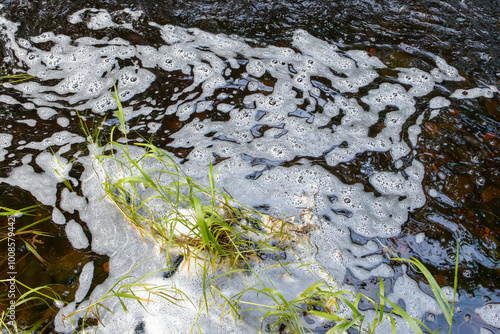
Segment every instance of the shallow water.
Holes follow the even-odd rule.
[[[405,173],[406,168],[421,163],[425,173],[416,179],[417,190],[399,196],[410,206],[399,220],[386,212],[379,221],[387,220],[388,227],[373,226],[367,230],[352,222],[360,216],[336,190],[323,190],[314,211],[328,223],[344,225],[352,245],[364,246],[380,242],[406,257],[417,256],[432,270],[441,285],[452,283],[456,240],[460,242],[459,288],[461,297],[457,305],[461,310],[456,319],[455,333],[477,333],[481,327],[499,331],[484,322],[474,310],[481,305],[500,302],[498,218],[500,195],[499,149],[500,105],[499,94],[492,91],[476,98],[450,98],[457,89],[498,87],[500,71],[500,4],[494,1],[454,2],[427,1],[416,4],[404,1],[336,2],[328,5],[312,1],[280,3],[260,2],[243,5],[235,2],[194,4],[174,1],[163,6],[145,1],[118,4],[109,1],[91,5],[108,11],[87,11],[74,14],[86,7],[84,3],[57,1],[42,4],[4,0],[2,11],[10,22],[19,22],[13,43],[5,33],[2,42],[3,70],[6,75],[14,69],[36,73],[38,86],[5,86],[0,88],[2,133],[14,136],[0,167],[0,177],[8,177],[14,169],[28,164],[38,173],[48,170],[34,158],[49,147],[58,150],[69,141],[74,144],[59,153],[67,159],[84,148],[82,128],[73,110],[87,111],[89,128],[109,115],[104,134],[113,124],[112,107],[102,95],[111,87],[110,74],[119,81],[118,88],[130,94],[121,97],[129,110],[129,124],[145,137],[154,133],[153,142],[177,156],[189,172],[202,177],[199,167],[211,154],[216,165],[237,172],[219,180],[235,196],[265,211],[294,213],[293,208],[304,204],[292,196],[302,190],[313,194],[307,183],[332,175],[337,180],[333,183],[368,199],[390,200],[390,194],[374,181],[375,175],[391,172]],[[282,74],[293,76],[302,65],[309,41],[314,46],[335,45],[333,52],[361,61],[356,49],[382,64],[370,65],[377,76],[350,90],[334,83],[323,73],[308,70],[310,82],[316,90],[294,88],[295,98],[305,97],[281,117],[269,119],[265,111],[272,112],[274,105],[261,103],[254,114],[242,118],[235,110],[252,109],[245,97],[258,92],[267,98],[287,79]],[[414,92],[414,109],[402,118],[401,138],[391,137],[391,145],[369,150],[346,130],[346,110],[328,113],[323,107],[328,100],[341,104],[342,98],[355,100],[365,111],[374,103],[365,99],[379,88],[396,84],[407,90],[418,86],[422,93]],[[203,62],[222,65],[224,82],[211,91],[184,65],[197,66],[195,58],[167,69],[168,64],[147,64],[148,57],[155,60],[169,33],[148,23],[201,29],[195,42],[181,45],[184,51],[193,48],[197,57],[206,57]],[[383,273],[388,285],[401,276],[402,268],[395,264],[394,274],[373,269],[390,262],[383,257],[371,264],[362,259],[383,254],[382,246],[362,256],[354,255],[353,246],[348,246],[352,266],[341,279],[364,290],[369,278]],[[97,50],[114,43],[117,49],[102,52],[102,56],[83,64],[80,87],[64,86],[64,76],[71,73],[72,67],[46,59],[41,62],[14,48],[14,43],[42,59],[51,53],[72,54],[79,62],[89,58],[81,44]],[[418,85],[400,76],[401,68],[415,68],[430,73],[436,66],[436,55],[455,68],[463,79]],[[277,59],[294,58],[287,65],[260,75],[245,75],[252,59],[263,58],[266,50],[282,54]],[[367,138],[377,138],[391,127],[387,115],[400,108],[404,102],[397,101],[378,110],[378,120],[371,121]],[[211,103],[207,110],[168,112],[168,106],[190,101]],[[65,187],[61,184],[47,190],[46,205],[60,207]],[[83,253],[76,270],[92,259],[98,269],[108,260],[88,252]],[[344,132],[345,142],[336,137],[338,149],[328,145],[326,128]],[[241,194],[241,185],[249,191],[268,186],[269,202],[259,200],[267,196]],[[445,96],[451,102],[431,111],[432,98]],[[83,167],[75,163],[69,173],[78,186]],[[253,146],[257,145],[284,145],[277,154]],[[396,157],[394,145],[399,141],[412,148]],[[86,224],[78,215],[65,212],[65,220],[73,219],[85,228]],[[70,37],[68,43],[40,33],[50,32]],[[297,42],[297,29],[303,29],[313,36]],[[419,281],[422,289],[429,293],[420,275],[410,270],[407,274]],[[359,148],[341,158],[334,152],[354,146]],[[172,39],[193,33],[176,27]],[[222,49],[213,52],[218,43],[225,43],[234,53]],[[421,129],[417,142],[411,143],[412,130]],[[37,188],[19,181],[20,188],[37,192]],[[441,327],[445,322],[438,316],[430,326]],[[293,136],[297,146],[286,146],[284,140]],[[93,78],[97,86],[95,92],[86,91]],[[151,46],[153,51],[138,52],[137,46]],[[405,199],[412,194],[421,195],[425,204],[416,199]],[[233,39],[219,38],[219,33],[235,35]],[[312,59],[326,61],[311,49]],[[230,132],[223,124],[230,124],[238,131]],[[124,52],[115,59],[111,56],[114,51]],[[30,153],[34,161],[21,161]],[[82,36],[96,39],[77,42]],[[11,202],[2,196],[2,207]],[[10,103],[6,96],[13,98],[20,103]],[[111,58],[109,65],[97,62]]]

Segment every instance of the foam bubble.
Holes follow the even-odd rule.
[[[58,208],[54,208],[52,214],[52,220],[55,224],[62,225],[66,224],[66,220],[64,216]]]
[[[36,120],[32,119],[27,119],[25,120],[17,120],[18,123],[22,123],[26,124],[31,127],[32,127],[36,126],[37,122]]]

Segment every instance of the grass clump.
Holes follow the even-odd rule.
[[[288,300],[276,289],[273,283],[269,280],[270,286],[259,286],[248,289],[255,292],[259,296],[265,296],[274,303],[272,305],[262,304],[244,301],[239,301],[239,303],[252,306],[247,308],[243,312],[256,311],[264,312],[262,318],[263,324],[266,319],[273,319],[266,329],[268,331],[278,331],[281,333],[292,333],[297,334],[314,333],[305,320],[308,315],[313,315],[334,322],[339,322],[347,329],[353,325],[349,325],[349,320],[338,316],[335,312],[338,308],[337,299],[342,298],[347,291],[335,291],[332,287],[321,281],[316,282],[304,290],[294,299]],[[337,308],[334,311],[333,307]]]
[[[102,153],[96,157],[103,172],[104,181],[103,185],[107,196],[133,225],[138,228],[143,238],[149,238],[168,252],[172,250],[181,253],[187,260],[192,259],[208,260],[211,265],[216,267],[224,263],[233,269],[243,266],[249,258],[259,258],[262,254],[276,250],[269,243],[271,229],[258,218],[262,215],[255,210],[238,203],[228,195],[215,187],[215,175],[211,162],[208,173],[209,186],[204,185],[188,176],[167,152],[148,142],[130,145],[127,139],[127,131],[123,109],[115,91],[114,97],[118,107],[116,114],[120,122],[118,128],[121,136],[116,135],[117,131],[111,130],[111,140],[102,147]]]
[[[138,228],[143,237],[148,237],[167,251],[179,251],[187,259],[191,258],[208,260],[212,265],[227,263],[233,268],[242,265],[245,257],[259,256],[259,253],[271,250],[263,224],[255,217],[258,213],[250,208],[236,207],[233,200],[227,195],[215,189],[213,168],[210,164],[209,176],[210,186],[204,186],[186,175],[171,157],[164,151],[151,144],[139,143],[133,145],[145,149],[139,157],[133,157],[131,147],[112,140],[105,149],[116,151],[112,154],[99,155],[98,159],[105,168],[105,177],[104,188],[108,196],[131,223]]]

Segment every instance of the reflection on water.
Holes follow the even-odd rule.
[[[498,86],[500,67],[500,7],[496,1],[407,3],[403,1],[355,2],[339,1],[326,5],[315,1],[278,3],[197,3],[173,2],[166,5],[141,1],[118,4],[109,1],[93,7],[107,10],[88,10],[79,2],[53,1],[47,4],[6,1],[2,10],[10,22],[19,22],[16,33],[4,32],[2,69],[7,75],[13,69],[30,70],[38,78],[23,85],[0,87],[2,132],[13,136],[0,165],[0,176],[6,178],[15,167],[31,166],[33,176],[52,168],[37,155],[51,147],[71,166],[67,176],[80,196],[82,166],[70,158],[84,149],[83,132],[73,109],[87,112],[86,125],[98,124],[114,106],[106,93],[111,86],[110,75],[114,75],[128,111],[129,126],[176,155],[190,173],[202,177],[197,170],[211,156],[217,168],[230,172],[219,180],[232,194],[260,208],[288,212],[304,204],[293,196],[313,183],[322,188],[315,210],[326,222],[345,227],[351,244],[367,247],[375,238],[404,257],[417,256],[433,271],[439,284],[446,285],[453,281],[455,241],[460,241],[459,287],[461,291],[458,333],[473,333],[486,324],[472,311],[486,302],[499,302],[499,275],[500,128],[500,100],[493,88],[474,97],[475,91],[467,91],[457,99],[456,90]],[[70,255],[63,231],[55,230],[62,238],[50,243],[65,250],[57,253],[77,272],[91,259],[99,269],[108,259],[77,250],[78,258]],[[353,265],[342,278],[361,289],[366,288],[359,275],[379,275],[366,270],[368,262],[351,254]],[[58,207],[70,197],[61,184],[53,187],[47,183],[47,196],[36,199],[49,207]],[[268,203],[253,197],[261,188],[267,188]],[[64,212],[66,219],[85,224],[75,213]],[[9,181],[35,193],[33,184]],[[370,217],[369,228],[360,228],[363,217]],[[397,280],[403,269],[397,267],[390,280]],[[61,268],[64,280],[49,280],[72,286]],[[400,179],[377,181],[398,172]],[[391,262],[380,256],[377,269]],[[58,54],[74,56],[74,60],[58,59]],[[114,124],[109,115],[104,134]],[[384,96],[393,90],[403,98]],[[234,39],[209,33],[235,34]],[[445,323],[439,316],[429,326]],[[410,276],[420,281],[418,273],[408,270]],[[383,188],[391,182],[399,191]],[[382,207],[379,219],[375,218],[378,205]],[[177,27],[196,27],[202,30],[187,30]],[[383,254],[382,247],[370,255]],[[3,22],[8,29],[15,29],[12,24]],[[34,160],[25,161],[30,153]]]

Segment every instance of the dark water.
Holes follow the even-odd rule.
[[[91,32],[95,38],[120,37],[135,44],[157,46],[162,43],[157,31],[148,26],[146,21],[197,28],[214,33],[234,34],[254,39],[257,45],[289,46],[293,31],[301,27],[313,35],[342,47],[363,50],[378,58],[390,68],[414,66],[427,71],[433,67],[430,55],[440,55],[466,79],[461,82],[448,82],[436,86],[437,90],[418,101],[417,108],[439,93],[488,85],[500,86],[500,1],[470,1],[292,1],[282,2],[260,1],[164,1],[160,2],[148,1],[3,1],[2,13],[11,21],[21,23],[17,35],[24,39],[48,31],[78,37],[89,36],[89,32],[67,22],[68,15],[86,7],[107,8],[115,21],[125,20],[123,8],[142,10],[146,14],[134,23],[135,32],[112,29]],[[424,190],[437,189],[438,196],[428,196],[425,206],[411,213],[399,236],[378,240],[405,257],[415,256],[423,261],[441,285],[450,285],[453,281],[456,241],[460,244],[459,288],[461,297],[457,305],[460,310],[455,319],[454,333],[478,333],[481,326],[496,332],[500,331],[487,326],[474,312],[474,308],[489,302],[500,302],[500,101],[497,93],[493,98],[481,97],[472,101],[464,100],[453,104],[431,120],[424,122],[417,149],[416,159],[425,165]],[[100,268],[108,260],[90,252],[73,252],[61,229],[48,223],[45,228],[56,236],[41,246],[40,255],[49,257],[55,247],[63,255],[51,262],[64,261],[73,267],[73,275],[40,279],[39,283],[63,284],[69,301],[74,293],[74,277],[87,261],[94,260]],[[1,105],[0,126],[15,125],[9,130],[15,135],[24,135],[27,141],[35,140],[52,131],[54,120],[38,121],[38,134],[30,132],[29,127],[12,121],[24,113],[21,107]],[[367,175],[356,161],[339,164],[333,168],[319,157],[301,157],[323,167],[348,184],[361,183],[370,188]],[[1,206],[23,206],[15,200],[22,198],[22,204],[30,205],[34,200],[19,190],[2,186]],[[359,158],[376,170],[388,170],[386,154],[370,152]],[[174,132],[186,124],[172,116],[161,121]],[[409,269],[410,276],[417,280],[424,291],[431,293],[420,274]],[[345,281],[355,284],[363,291],[371,284],[348,276]],[[0,164],[0,176],[7,176],[12,167],[7,160]],[[178,157],[186,157],[190,149],[169,148]],[[433,328],[444,326],[444,319],[438,317],[435,321],[426,323]],[[170,85],[190,85],[181,74]],[[351,232],[353,242],[363,244],[369,240]],[[96,270],[94,285],[104,280],[106,273]],[[51,267],[35,269],[36,258],[32,258],[31,270],[49,273]],[[69,125],[68,131],[83,133],[78,122]],[[13,63],[2,62],[1,69],[7,75],[12,68]],[[424,231],[427,238],[421,243],[416,243],[416,235]],[[169,138],[155,142],[168,147]],[[296,161],[286,161],[280,165],[291,166]],[[0,55],[8,56],[6,48],[2,47]],[[157,86],[168,93],[171,87]],[[40,217],[50,211],[41,209]],[[215,117],[207,114],[196,117]],[[73,173],[79,174],[77,165]],[[30,282],[28,270],[26,280]]]

